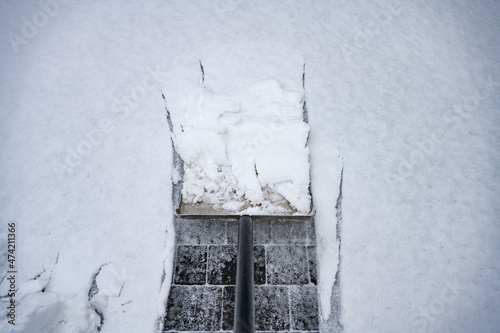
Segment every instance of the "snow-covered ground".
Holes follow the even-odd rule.
[[[500,4],[493,0],[400,1],[396,0],[287,2],[273,1],[134,1],[3,1],[0,5],[0,160],[1,254],[1,332],[94,332],[104,317],[101,332],[155,332],[170,284],[173,235],[171,194],[172,152],[162,93],[168,96],[202,83],[199,60],[203,64],[205,84],[218,92],[233,91],[264,80],[277,80],[285,87],[301,87],[305,63],[305,95],[309,112],[311,175],[319,250],[321,311],[324,331],[329,333],[330,295],[338,263],[337,223],[340,176],[343,167],[340,233],[341,322],[346,332],[495,332],[500,326],[500,264],[497,258],[500,248],[500,181],[497,174],[500,167]],[[8,323],[7,235],[8,223],[16,223],[16,327]],[[172,110],[173,121],[184,116]]]

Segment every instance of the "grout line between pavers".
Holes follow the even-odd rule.
[[[224,243],[222,244],[227,245],[228,245],[228,221],[224,221]]]
[[[305,249],[306,253],[307,271],[309,282],[309,284],[312,284],[311,273],[310,260],[308,247],[306,244]]]
[[[221,286],[221,293],[220,306],[221,312],[220,325],[221,331],[223,327],[224,311],[224,288],[225,287]]]
[[[271,222],[270,225],[270,244],[267,245],[274,245],[274,223]]]
[[[175,251],[174,255],[173,264],[174,266],[172,270],[171,283],[171,285],[176,285],[175,279],[177,270],[177,261],[178,249],[178,245],[175,246]],[[170,295],[170,292],[169,293]]]
[[[289,330],[293,329],[292,328],[292,308],[291,295],[290,286],[287,287],[288,292],[288,296],[289,312]]]
[[[264,285],[268,285],[268,261],[267,254],[268,250],[267,249],[268,245],[264,245],[264,270],[265,280]]]
[[[208,269],[210,257],[210,251],[209,253],[210,248],[209,245],[206,245],[206,259],[205,276],[205,285],[208,286],[208,277],[209,269]]]

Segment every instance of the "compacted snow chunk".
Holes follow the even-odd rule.
[[[175,137],[176,146],[185,163],[185,173],[182,194],[183,204],[193,205],[210,205],[213,210],[228,213],[272,214],[308,214],[311,210],[311,199],[309,191],[309,150],[307,143],[309,132],[309,125],[302,120],[303,92],[286,90],[275,80],[264,80],[238,90],[218,94],[205,86],[197,86],[187,93],[183,104],[185,119],[182,132]]]

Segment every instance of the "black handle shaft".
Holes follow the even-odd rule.
[[[254,291],[254,262],[253,239],[253,221],[251,217],[247,216],[243,216],[239,218],[238,237],[238,248],[237,265],[236,288],[235,303],[234,326],[234,333],[255,333],[255,327]]]

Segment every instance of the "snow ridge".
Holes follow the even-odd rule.
[[[330,298],[331,314],[326,321],[320,323],[321,331],[327,332],[338,333],[344,332],[344,327],[341,321],[342,304],[341,291],[341,267],[342,263],[341,248],[342,239],[341,238],[343,214],[342,216],[342,198],[343,178],[344,166],[342,165],[340,177],[339,193],[337,199],[335,207],[336,211],[336,217],[337,221],[336,228],[336,238],[339,244],[338,247],[338,261],[337,268]]]
[[[173,259],[175,239],[172,235],[175,234],[175,230],[169,232],[168,227],[166,231],[165,256],[160,285],[158,312],[156,327],[156,332],[163,332],[164,321],[166,305],[170,290],[171,278],[173,267]],[[167,122],[169,126],[172,149],[172,171],[171,175],[172,185],[172,199],[173,207],[177,207],[181,199],[181,192],[183,184],[184,170],[184,162],[176,149],[174,141],[174,128],[166,97],[162,91],[162,97],[164,101]],[[200,65],[203,75],[203,67],[200,60]]]
[[[342,166],[340,178],[339,193],[337,200],[336,207],[337,226],[336,227],[336,238],[339,243],[338,260],[337,271],[335,277],[335,279],[332,296],[333,300],[332,305],[335,314],[334,318],[337,329],[336,332],[343,332],[344,328],[340,321],[341,317],[342,304],[341,301],[341,289],[340,291],[341,275],[342,253],[341,251],[342,247],[342,241],[341,236],[343,216],[342,213],[343,183],[343,179],[344,167]]]
[[[304,93],[303,110],[303,120],[305,123],[309,123],[308,109],[307,108],[306,100],[305,81],[305,72],[306,66],[304,62],[303,66],[302,83]]]
[[[200,68],[202,75],[202,84],[204,84],[204,80],[205,74],[203,65],[201,61],[202,60],[199,60]]]
[[[106,264],[101,265],[98,270],[92,277],[92,281],[91,286],[88,293],[88,300],[90,305],[93,309],[100,319],[100,323],[97,327],[97,331],[101,331],[102,326],[104,322],[104,315],[102,311],[98,310],[96,306],[91,302],[92,298],[99,292],[99,288],[97,282],[97,278],[103,267],[109,264],[110,263],[106,263]]]
[[[173,128],[173,124],[172,122],[170,113],[167,106],[167,102],[164,94],[162,91],[162,97],[164,101],[165,105],[166,117],[169,127],[169,128],[171,135],[171,141],[172,139],[172,134],[174,129]]]
[[[180,195],[182,187],[184,174],[184,162],[182,158],[178,152],[175,145],[174,138],[174,128],[172,120],[170,111],[169,111],[166,98],[162,91],[162,97],[164,101],[165,105],[166,118],[169,126],[172,149],[173,158],[172,173],[172,183],[173,187],[172,192],[172,196],[174,207],[176,207],[180,201]],[[200,60],[200,64],[203,74],[203,67]]]

